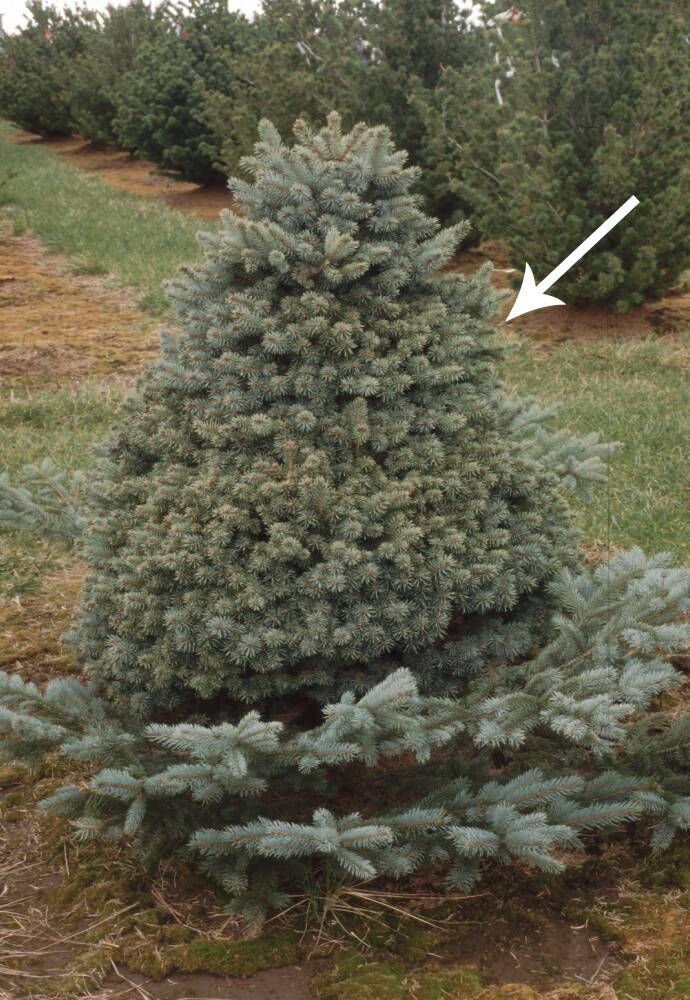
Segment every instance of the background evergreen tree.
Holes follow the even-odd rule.
[[[289,150],[271,125],[263,123],[256,156],[246,162],[255,181],[230,183],[243,215],[225,213],[220,231],[204,236],[205,260],[171,285],[169,293],[184,331],[140,382],[98,468],[86,553],[90,568],[75,644],[104,690],[147,711],[214,697],[252,703],[292,691],[328,698],[352,686],[364,689],[400,663],[412,663],[425,690],[451,691],[490,657],[524,655],[541,632],[553,573],[576,562],[576,540],[555,469],[535,452],[535,423],[519,418],[494,375],[493,296],[487,268],[472,278],[437,274],[464,233],[462,226],[441,231],[409,192],[418,175],[394,149],[385,127],[342,133],[336,115],[319,134],[297,123],[298,144]]]
[[[434,91],[444,67],[455,67],[458,72],[472,76],[474,64],[482,56],[482,39],[453,0],[388,0],[378,3],[367,0],[265,0],[256,24],[252,47],[234,64],[233,85],[222,91],[208,91],[205,117],[216,133],[224,172],[231,175],[237,172],[241,158],[251,152],[260,118],[267,117],[282,131],[287,130],[298,115],[315,126],[336,106],[348,128],[361,120],[390,127],[394,141],[407,150],[411,163],[425,167],[419,182],[428,210],[447,221],[458,221],[467,205],[449,188],[447,173],[430,157],[424,140],[426,124],[422,108],[425,97]]]
[[[113,123],[117,110],[119,89],[124,77],[135,65],[140,47],[145,43],[152,43],[160,32],[163,15],[160,9],[154,10],[143,0],[131,0],[124,6],[109,6],[103,15],[97,15],[98,20],[93,30],[85,34],[80,53],[66,64],[63,84],[72,131],[96,142],[115,142],[118,138]]]
[[[0,113],[22,128],[45,136],[70,134],[72,127],[67,89],[65,83],[69,66],[82,52],[86,36],[97,30],[97,15],[83,8],[69,9],[63,12],[38,0],[31,0],[27,3],[28,23],[9,38],[5,50],[0,58]]]
[[[184,7],[166,6],[154,38],[145,41],[139,46],[133,68],[124,77],[117,94],[114,130],[121,144],[187,180],[203,183],[221,176],[216,166],[220,149],[202,114],[206,88],[222,91],[231,86],[233,56],[242,51],[247,42],[248,23],[242,15],[229,11],[223,0],[193,0]]]
[[[234,72],[228,72],[229,86],[219,90],[207,88],[204,117],[216,136],[221,167],[227,176],[238,172],[241,159],[253,151],[259,120],[269,118],[280,131],[288,131],[298,116],[313,123],[320,123],[332,108],[338,107],[345,122],[351,125],[365,117],[366,78],[376,57],[366,37],[368,17],[375,11],[369,0],[264,0],[261,13],[254,22],[250,40],[242,54],[233,59]]]
[[[449,69],[428,108],[428,154],[449,162],[449,186],[471,204],[486,235],[501,238],[509,246],[512,264],[521,269],[528,260],[537,275],[545,275],[629,196],[636,193],[642,203],[627,223],[613,231],[595,254],[589,255],[558,287],[567,302],[600,301],[620,311],[669,290],[689,264],[690,238],[687,221],[690,204],[690,170],[687,159],[687,122],[690,109],[690,40],[685,3],[654,0],[643,4],[617,0],[558,0],[547,5],[526,0],[520,17],[497,24],[491,19],[502,4],[482,4],[494,61],[484,58],[481,76],[472,80]]]
[[[469,11],[460,7],[454,0],[379,0],[369,19],[368,35],[377,55],[367,79],[363,115],[366,121],[388,125],[397,144],[408,151],[411,163],[423,168],[420,183],[428,210],[446,222],[455,222],[468,217],[467,205],[449,186],[443,163],[430,156],[425,141],[425,121],[422,111],[423,102],[435,91],[444,70],[453,69],[464,78],[473,78],[479,69],[478,62],[483,56],[482,35],[469,22]],[[463,242],[475,242],[479,233],[474,226]]]

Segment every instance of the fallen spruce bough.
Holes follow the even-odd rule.
[[[22,485],[0,485],[3,519],[77,540],[89,568],[73,641],[88,681],[56,680],[45,691],[3,674],[0,719],[3,758],[28,761],[55,751],[99,769],[88,781],[59,790],[43,807],[68,816],[82,836],[135,836],[152,860],[183,852],[221,884],[233,908],[256,921],[316,867],[334,867],[354,879],[404,875],[428,865],[443,865],[451,887],[471,887],[485,859],[558,871],[584,834],[648,817],[657,849],[690,824],[690,717],[660,697],[683,681],[665,657],[685,647],[690,575],[661,556],[625,553],[596,570],[585,570],[563,489],[599,483],[610,446],[549,429],[549,415],[532,401],[511,401],[495,376],[494,299],[486,268],[471,277],[437,273],[453,252],[463,228],[444,230],[421,212],[410,188],[416,177],[383,128],[358,127],[344,135],[336,115],[318,134],[297,123],[297,144],[289,149],[265,122],[255,156],[246,161],[255,183],[232,182],[244,216],[226,214],[220,231],[203,237],[206,258],[170,286],[182,333],[165,341],[162,358],[144,374],[91,473],[71,485],[49,466],[27,471]]]

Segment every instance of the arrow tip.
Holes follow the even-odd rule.
[[[522,284],[511,310],[505,321],[509,322],[523,314],[543,308],[559,305],[566,305],[563,301],[555,297],[542,292],[537,288],[530,264],[526,262],[524,275]]]

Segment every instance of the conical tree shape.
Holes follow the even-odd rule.
[[[575,561],[576,539],[557,479],[510,430],[512,411],[493,372],[492,295],[487,269],[472,277],[436,273],[450,258],[463,229],[446,229],[421,213],[410,188],[417,176],[392,146],[387,128],[359,126],[344,135],[336,114],[317,135],[296,123],[297,144],[287,149],[271,124],[263,122],[255,156],[246,162],[255,182],[231,182],[242,215],[226,214],[220,231],[204,236],[205,260],[184,272],[171,290],[183,332],[142,379],[105,451],[95,481],[86,554],[90,569],[74,642],[106,695],[146,715],[215,698],[230,706],[299,691],[321,698],[370,685],[398,664],[411,665],[425,690],[450,692],[489,658],[526,654],[545,619],[546,586],[556,570]]]

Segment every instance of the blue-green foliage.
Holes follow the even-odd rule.
[[[44,810],[69,817],[82,836],[130,836],[161,853],[184,850],[229,893],[231,906],[253,919],[278,902],[285,879],[305,878],[310,867],[335,866],[354,880],[385,874],[400,877],[431,862],[446,866],[449,886],[468,889],[479,876],[485,859],[560,872],[568,851],[582,846],[581,833],[614,828],[632,820],[646,820],[656,847],[666,847],[676,832],[690,828],[690,717],[674,709],[651,711],[659,694],[677,689],[683,679],[664,658],[687,644],[689,627],[678,623],[690,606],[689,573],[670,568],[666,557],[647,558],[635,550],[594,571],[561,574],[553,584],[562,609],[551,618],[552,640],[533,658],[521,664],[498,664],[470,681],[462,699],[421,696],[411,671],[400,668],[359,698],[350,693],[325,709],[321,725],[299,733],[250,712],[234,724],[139,724],[118,719],[92,689],[74,680],[51,682],[44,693],[16,677],[0,674],[0,725],[3,760],[25,760],[50,750],[103,768],[83,786],[65,786],[43,803]],[[343,816],[339,800],[344,789],[361,800],[360,810]],[[503,764],[497,769],[495,751],[502,751]]]
[[[435,274],[452,254],[460,229],[439,231],[409,192],[415,177],[383,128],[358,127],[345,136],[334,116],[319,134],[297,123],[298,144],[289,150],[267,122],[250,167],[254,183],[234,182],[244,216],[227,215],[222,230],[205,238],[206,259],[171,286],[183,333],[167,340],[162,357],[141,380],[85,489],[50,467],[26,472],[27,490],[0,482],[0,519],[79,539],[90,569],[74,640],[92,681],[54,680],[44,692],[14,676],[0,674],[0,758],[30,761],[52,751],[76,760],[91,776],[57,791],[42,807],[69,818],[81,836],[133,837],[151,857],[182,853],[220,883],[234,909],[254,919],[281,902],[284,887],[331,866],[350,879],[406,875],[429,864],[445,866],[450,887],[470,888],[486,861],[558,872],[568,851],[582,848],[581,834],[644,819],[659,849],[690,824],[690,719],[672,695],[682,679],[667,659],[687,644],[690,576],[663,556],[621,555],[595,571],[582,571],[564,492],[601,481],[609,446],[549,429],[550,414],[532,400],[510,401],[493,374],[492,298],[486,269],[471,277]],[[327,703],[320,724],[314,722],[315,698]]]
[[[57,539],[72,546],[80,538],[83,526],[83,505],[81,494],[84,487],[84,478],[80,473],[68,474],[50,459],[44,459],[40,464],[27,464],[13,481],[6,473],[0,473],[0,526],[28,528],[41,538]]]
[[[599,446],[542,430],[543,416],[528,403],[509,403],[495,375],[494,300],[488,268],[471,277],[437,272],[450,258],[465,227],[444,229],[421,212],[411,188],[418,174],[393,147],[387,129],[359,126],[345,135],[335,114],[319,133],[298,122],[290,149],[266,121],[254,156],[245,162],[254,180],[230,182],[242,214],[226,213],[220,231],[203,236],[205,260],[182,274],[168,289],[183,331],[138,385],[94,475],[85,551],[90,570],[73,642],[103,692],[145,716],[220,697],[237,705],[302,691],[324,702],[349,689],[363,690],[400,664],[412,667],[425,693],[455,691],[492,656],[524,656],[542,633],[552,599],[547,585],[564,565],[577,566],[577,539],[560,485],[564,477],[582,484],[600,474]]]
[[[12,478],[7,473],[0,474],[0,526],[28,528],[39,537],[59,541],[72,548],[79,548],[82,541],[86,509],[84,494],[86,483],[83,473],[68,473],[51,459],[45,459],[37,465],[28,463]],[[550,423],[559,407],[542,407],[530,399],[505,402],[511,434],[520,437],[536,458],[558,476],[563,489],[576,491],[585,498],[590,498],[592,485],[606,483],[605,460],[619,445],[602,443],[595,432],[580,438],[567,429],[554,429]]]

